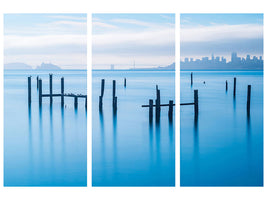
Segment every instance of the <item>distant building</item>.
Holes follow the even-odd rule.
[[[231,60],[227,63],[226,58],[217,56],[215,58],[213,53],[210,60],[209,57],[203,57],[199,59],[194,60],[193,58],[185,58],[183,63],[181,60],[180,64],[181,68],[188,69],[198,69],[196,68],[205,69],[212,69],[210,70],[217,69],[227,69],[231,70],[236,69],[240,69],[259,70],[263,70],[263,61],[262,56],[256,57],[258,56],[253,56],[251,60],[251,56],[247,54],[246,58],[238,57],[236,52],[232,52],[234,53],[231,53]]]

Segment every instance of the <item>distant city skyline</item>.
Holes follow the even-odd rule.
[[[181,70],[182,69],[188,69],[186,68],[195,69],[234,69],[244,69],[259,70],[263,70],[263,60],[262,56],[257,57],[257,56],[247,54],[246,57],[239,57],[237,53],[238,52],[232,52],[231,55],[231,59],[227,61],[227,59],[223,56],[214,56],[214,54],[211,55],[211,57],[206,56],[201,58],[201,59],[197,58],[197,59],[187,57],[180,61]]]
[[[4,14],[4,64],[15,63],[24,63],[35,68],[42,63],[52,63],[64,69],[87,69],[87,18],[86,14]]]
[[[259,57],[263,55],[263,14],[181,14],[180,19],[180,57],[182,61],[187,57],[198,59],[213,54],[222,56],[228,60],[231,60],[231,52],[237,52],[242,58],[249,54]]]
[[[175,61],[175,14],[93,14],[92,24],[93,22],[92,33],[92,57],[93,69],[111,69],[111,65],[114,65],[114,69],[129,69],[135,67],[136,69],[141,68],[150,68],[169,65]]]

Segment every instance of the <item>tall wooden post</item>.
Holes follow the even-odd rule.
[[[39,79],[39,85],[38,83],[39,87],[39,106],[42,106],[42,81],[43,80]]]
[[[191,71],[191,87],[193,84],[193,73]]]
[[[234,77],[234,84],[233,95],[235,99],[236,96],[236,77]]]
[[[53,88],[52,83],[53,85],[52,80],[52,74],[49,74],[49,85],[50,91],[49,89],[50,93],[50,103],[51,105],[53,101],[52,92]]]
[[[124,87],[126,87],[126,78],[124,78]]]
[[[36,86],[37,84],[37,89],[38,91],[39,80],[39,76],[36,77],[37,82]]]
[[[169,120],[172,121],[173,117],[173,102],[171,99],[169,102],[169,109],[168,113],[169,117]]]
[[[74,108],[77,109],[78,105],[78,97],[76,95],[74,98]]]
[[[153,100],[151,99],[149,99],[149,123],[152,123],[153,119]]]
[[[160,99],[160,90],[158,88],[157,93],[157,99],[159,103],[159,106],[161,102]]]
[[[102,79],[101,82],[101,95],[103,98],[104,93],[105,81],[105,79]]]
[[[247,94],[247,113],[250,114],[250,109],[251,95],[251,85],[248,85]]]
[[[62,77],[61,80],[61,107],[64,107],[64,77]]]
[[[226,79],[226,91],[228,91],[228,83]]]
[[[31,102],[31,76],[29,76],[28,79],[28,103],[30,106]]]
[[[198,90],[194,90],[194,107],[195,115],[198,115]]]
[[[116,90],[116,82],[117,81],[113,80],[113,101],[112,99],[113,105],[113,107],[116,111],[117,103]]]
[[[99,96],[99,110],[102,111],[103,104],[102,99],[103,101],[103,97],[101,96]]]

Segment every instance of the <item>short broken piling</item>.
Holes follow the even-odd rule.
[[[52,105],[53,100],[52,95],[52,89],[53,91],[52,87],[53,89],[52,83],[53,85],[52,80],[52,74],[49,74],[49,84],[50,98],[50,104]]]
[[[169,109],[168,113],[169,121],[172,121],[173,117],[173,100],[170,100],[169,103]]]
[[[64,107],[64,77],[62,77],[61,80],[61,107]]]
[[[198,109],[199,111],[198,106],[198,90],[194,90],[194,109],[195,115],[198,115]]]
[[[42,81],[43,80],[39,79],[39,85],[38,83],[39,87],[39,106],[42,106]]]
[[[37,89],[38,91],[39,80],[39,76],[36,77],[37,82],[36,86],[37,84]]]
[[[193,73],[191,71],[191,87],[193,84]]]
[[[76,95],[74,98],[74,108],[77,109],[78,107],[78,97]]]
[[[228,84],[227,79],[225,83],[226,83],[226,91],[228,91]]]
[[[28,103],[30,106],[31,102],[31,76],[29,76],[28,79]]]
[[[112,102],[113,106],[113,111],[117,111],[117,104],[116,89],[116,82],[117,81],[113,80],[113,91],[112,95],[113,93],[113,98]]]
[[[250,115],[250,109],[251,95],[251,85],[248,85],[247,94],[247,114]]]
[[[124,87],[126,87],[126,78],[124,78]]]
[[[234,82],[233,95],[235,99],[236,96],[236,77],[234,77]]]

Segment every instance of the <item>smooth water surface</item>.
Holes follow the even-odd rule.
[[[93,186],[175,186],[175,139],[174,135],[175,125],[168,120],[168,107],[162,107],[161,112],[160,124],[155,125],[155,115],[153,120],[153,124],[149,126],[149,115],[148,108],[142,108],[141,105],[148,104],[150,98],[156,100],[156,85],[157,83],[161,94],[161,103],[167,103],[171,100],[175,100],[175,73],[168,71],[93,71],[92,84],[92,144],[92,182]],[[116,80],[116,95],[118,99],[118,109],[116,114],[113,114],[112,107],[112,80]],[[103,102],[103,111],[99,113],[99,100],[101,84],[101,79],[105,79],[105,88]],[[123,85],[125,76],[127,79],[127,87]]]
[[[194,119],[194,110],[193,106],[181,106],[180,113],[180,149],[181,163],[180,161],[181,182],[181,186],[263,186],[263,72],[241,71],[235,72],[231,71],[227,72],[221,71],[214,72],[206,71],[197,71],[193,72],[193,87],[190,83],[190,72],[186,71],[181,71],[180,90],[180,95],[181,103],[193,102],[194,89],[198,89],[199,97],[199,112],[198,119]],[[250,115],[247,114],[247,85],[251,84],[251,106]],[[233,98],[233,82],[235,76],[237,78],[236,93],[236,98]],[[228,80],[228,91],[226,91],[225,81]]]
[[[4,74],[4,186],[86,186],[87,184],[87,123],[87,115],[85,107],[84,100],[79,100],[78,110],[75,112],[74,107],[73,98],[65,97],[65,106],[61,110],[60,97],[53,98],[53,104],[50,108],[49,98],[43,98],[43,104],[40,109],[38,102],[38,94],[36,84],[36,75],[43,79],[43,93],[49,93],[49,78],[48,73],[53,73],[53,93],[60,93],[60,78],[65,77],[65,93],[71,93],[86,94],[86,71],[73,70],[55,71],[33,71],[5,71]],[[28,86],[27,77],[32,75],[32,103],[30,107],[28,105]]]

